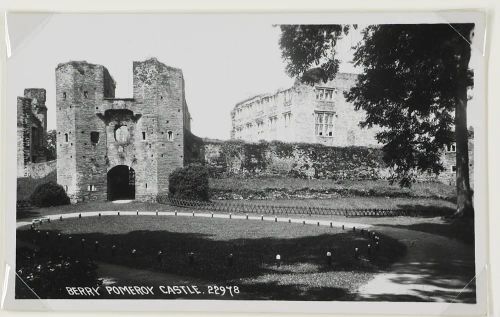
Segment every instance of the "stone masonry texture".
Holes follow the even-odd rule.
[[[45,89],[33,88],[24,90],[24,97],[17,97],[17,173],[20,177],[29,176],[30,164],[43,162],[46,160],[44,150],[47,138],[47,109],[45,105],[46,99],[46,93]]]
[[[117,166],[126,166],[134,177],[135,198],[139,200],[155,200],[157,193],[168,192],[168,176],[175,169],[184,166],[184,139],[185,129],[189,130],[190,118],[184,95],[184,82],[182,70],[167,66],[153,58],[145,61],[133,63],[133,98],[115,98],[115,81],[104,66],[91,64],[84,61],[59,64],[56,70],[57,168],[57,181],[64,187],[73,202],[89,200],[106,200],[108,196],[108,173]]]
[[[378,128],[362,129],[358,123],[364,119],[364,112],[355,110],[353,105],[347,102],[343,94],[353,86],[356,80],[356,75],[348,73],[338,73],[336,78],[326,83],[321,82],[315,85],[303,84],[297,81],[291,88],[279,91],[273,94],[264,94],[253,97],[236,104],[231,113],[232,128],[231,133],[231,138],[252,142],[256,142],[261,140],[272,141],[315,143],[331,146],[367,146],[374,147],[378,146],[375,136]]]

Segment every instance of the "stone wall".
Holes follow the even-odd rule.
[[[212,177],[247,176],[279,175],[303,178],[334,179],[348,179],[352,180],[361,179],[375,179],[387,177],[387,170],[382,160],[382,150],[378,148],[360,147],[329,147],[318,144],[295,144],[276,142],[247,143],[239,141],[223,141],[205,140],[203,150],[203,159],[209,170]]]
[[[46,118],[47,110],[45,106],[45,89],[25,89],[25,97],[17,97],[17,176],[24,177],[27,171],[26,168],[30,163],[45,162],[45,148],[47,136],[46,123]]]
[[[186,147],[192,152],[187,163],[205,164],[208,168],[210,173],[213,178],[268,176],[276,175],[302,178],[331,179],[339,180],[346,179],[352,180],[371,179],[389,179],[391,171],[382,160],[383,153],[381,148],[349,146],[343,147],[331,147],[318,144],[294,143],[286,143],[277,141],[269,142],[250,143],[237,140],[224,141],[208,139],[195,138],[186,140]],[[416,181],[437,181],[451,185],[455,185],[455,152],[443,151],[442,160],[444,171],[438,175],[431,173],[421,173],[416,176]],[[473,186],[474,165],[473,160],[473,140],[469,140],[469,151],[471,186]]]
[[[455,150],[445,150],[442,155],[442,159],[444,171],[440,173],[437,177],[439,181],[453,186],[456,182],[456,154]],[[469,167],[470,183],[472,189],[474,186],[474,145],[473,138],[469,138],[468,146],[469,152]]]
[[[36,179],[44,178],[46,176],[56,170],[56,159],[51,161],[36,163],[28,163],[25,168],[24,178],[25,177],[30,177]]]

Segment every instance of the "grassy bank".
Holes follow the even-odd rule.
[[[426,182],[414,183],[411,188],[402,188],[397,184],[391,184],[385,180],[359,180],[353,181],[347,180],[339,181],[315,179],[306,179],[279,177],[261,177],[257,178],[232,178],[210,179],[210,188],[214,198],[225,199],[275,199],[310,198],[363,197],[409,197],[442,199],[450,201],[455,200],[455,187],[436,182]]]

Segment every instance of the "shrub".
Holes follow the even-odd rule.
[[[199,165],[189,165],[185,167],[177,169],[169,176],[169,196],[173,198],[207,201],[209,200],[209,175],[208,170],[206,167]]]
[[[65,205],[70,204],[70,200],[62,186],[54,182],[49,182],[38,185],[35,189],[34,192],[31,194],[30,199],[31,204],[40,207],[56,206],[61,205]]]

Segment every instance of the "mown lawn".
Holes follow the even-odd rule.
[[[405,246],[392,238],[380,235],[380,249],[369,254],[367,245],[373,242],[364,234],[343,229],[296,224],[210,218],[163,216],[104,216],[91,218],[71,219],[44,224],[38,232],[23,228],[18,230],[18,245],[36,245],[42,253],[48,254],[57,261],[59,257],[85,260],[90,258],[98,264],[105,263],[127,268],[132,271],[117,270],[116,276],[99,276],[108,280],[132,282],[141,286],[141,281],[134,277],[135,270],[149,271],[151,276],[140,277],[145,280],[155,280],[156,274],[166,273],[178,277],[182,284],[191,283],[204,286],[211,285],[237,285],[242,293],[232,299],[315,300],[350,300],[360,285],[364,284],[379,270],[386,268],[406,252]],[[333,255],[333,266],[327,265],[326,254],[329,250]],[[275,260],[276,254],[280,254],[282,260],[279,268]],[[354,258],[354,248],[359,248],[360,258]],[[216,299],[205,293],[197,298]],[[189,259],[189,252],[193,252],[193,264]],[[228,259],[229,254],[233,254],[231,266]],[[17,256],[24,257],[23,251],[19,251]],[[158,251],[162,251],[162,258],[158,258]],[[157,279],[157,284],[162,285],[163,280]],[[112,245],[116,246],[113,256]],[[94,247],[98,240],[98,248]]]
[[[418,182],[413,184],[411,188],[402,188],[397,184],[391,184],[385,180],[343,180],[339,181],[316,179],[303,179],[284,177],[259,177],[257,178],[234,178],[210,179],[210,187],[214,195],[223,195],[234,194],[239,195],[245,198],[252,197],[259,198],[269,196],[279,196],[280,192],[284,194],[285,198],[312,195],[329,195],[335,197],[350,197],[354,196],[363,197],[411,197],[443,199],[453,201],[456,196],[456,189],[452,186],[436,182]]]
[[[429,198],[412,198],[396,197],[392,198],[382,197],[341,197],[330,199],[295,199],[273,200],[260,200],[256,199],[250,200],[231,200],[225,201],[229,204],[233,204],[281,206],[319,207],[324,207],[342,209],[396,209],[419,210],[435,210],[439,209],[446,211],[452,212],[456,205],[445,200]]]

